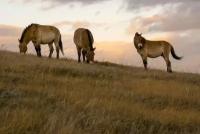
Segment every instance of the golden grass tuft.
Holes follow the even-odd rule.
[[[172,134],[176,133],[179,134],[200,134],[200,75],[187,73],[176,73],[170,74],[166,72],[156,70],[146,71],[141,68],[129,67],[105,62],[103,63],[99,62],[95,64],[80,64],[72,60],[63,59],[59,60],[44,58],[40,58],[30,55],[24,55],[8,52],[0,51],[0,133],[3,134],[91,134],[99,134],[103,133],[108,134]]]

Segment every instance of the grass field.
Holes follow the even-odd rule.
[[[200,75],[185,73],[174,73],[170,74],[164,71],[152,70],[146,71],[142,68],[129,67],[125,66],[108,63],[86,64],[78,64],[76,61],[64,59],[60,60],[44,58],[40,58],[30,55],[24,55],[8,52],[0,51],[0,134],[175,134],[200,134]]]

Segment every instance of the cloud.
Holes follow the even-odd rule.
[[[13,26],[8,25],[4,25],[0,24],[0,36],[4,36],[2,37],[9,36],[17,36],[21,30],[21,28]]]
[[[183,3],[173,7],[173,8],[168,7],[170,6],[164,6],[160,12],[159,13],[147,16],[139,16],[135,17],[130,20],[130,23],[127,29],[127,33],[131,34],[136,31],[147,32],[167,32],[184,31],[191,30],[200,29],[200,20],[196,18],[200,18],[200,12],[198,11],[200,7],[200,2],[194,2],[190,1],[190,2]],[[148,6],[148,1],[147,4]]]
[[[22,30],[22,28],[10,25],[6,25],[0,24],[0,44],[1,49],[10,49],[14,48],[16,50],[17,43],[18,43],[17,41]]]
[[[2,50],[17,51],[18,51],[18,44],[17,46],[18,42],[17,41],[21,32],[22,28],[10,25],[6,25],[0,24],[0,49]]]
[[[110,0],[12,0],[8,1],[11,3],[12,2],[16,2],[14,1],[26,3],[27,4],[33,2],[38,3],[40,3],[46,6],[42,8],[46,9],[53,8],[53,7],[60,6],[68,4],[69,6],[73,8],[75,6],[72,4],[77,3],[79,3],[83,5],[89,5],[103,2],[108,1]]]
[[[86,21],[60,21],[62,22],[53,23],[52,25],[60,27],[65,26],[70,26],[72,30],[74,30],[80,27],[86,27],[86,28],[91,26],[91,23]]]
[[[97,3],[104,1],[106,0],[49,0],[48,1],[49,2],[59,4],[64,4],[73,3],[77,2],[85,5]],[[41,1],[46,1],[48,0],[43,0]]]
[[[140,1],[136,0],[125,0],[124,3],[125,1],[124,5],[125,4],[128,10],[133,10],[141,8],[152,7],[158,6],[160,5],[164,6],[162,5],[166,5],[169,4],[167,5],[180,4],[187,4],[185,5],[189,4],[187,3],[192,4],[190,3],[195,4],[200,2],[197,0],[138,0]]]

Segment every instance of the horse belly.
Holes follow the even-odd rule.
[[[151,52],[153,53],[150,52],[146,55],[151,58],[155,58],[161,56],[162,54],[162,52]]]
[[[149,47],[147,52],[147,56],[151,58],[155,58],[161,56],[163,53],[162,47],[156,45],[154,46]]]
[[[52,43],[55,39],[55,35],[52,33],[48,33],[50,34],[43,34],[41,40],[41,44],[47,44]]]

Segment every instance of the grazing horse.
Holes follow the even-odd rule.
[[[95,53],[94,52],[96,48],[93,48],[93,47],[94,40],[92,34],[88,29],[83,28],[79,28],[75,31],[74,36],[74,42],[76,46],[78,55],[78,62],[82,61],[80,60],[81,54],[82,52],[83,62],[85,62],[85,56],[87,60],[87,63],[91,62],[90,61],[94,62],[94,57]]]
[[[60,49],[62,53],[64,56],[63,48],[60,31],[55,27],[54,26],[42,25],[36,24],[32,24],[27,27],[26,27],[22,33],[21,37],[19,40],[19,45],[20,53],[26,53],[27,49],[27,45],[31,40],[34,45],[38,57],[41,57],[41,49],[40,44],[48,44],[50,52],[49,54],[49,58],[51,58],[54,50],[53,46],[53,42],[55,45],[57,54],[57,58],[59,58],[59,51]]]
[[[167,70],[168,72],[172,72],[171,65],[171,61],[170,63],[169,57],[170,51],[174,59],[180,60],[183,57],[178,57],[175,53],[175,51],[172,45],[169,43],[165,41],[154,41],[146,40],[141,34],[135,33],[134,42],[135,47],[140,55],[143,61],[144,66],[147,71],[147,57],[154,58],[161,56],[163,57],[165,61],[167,66]]]

